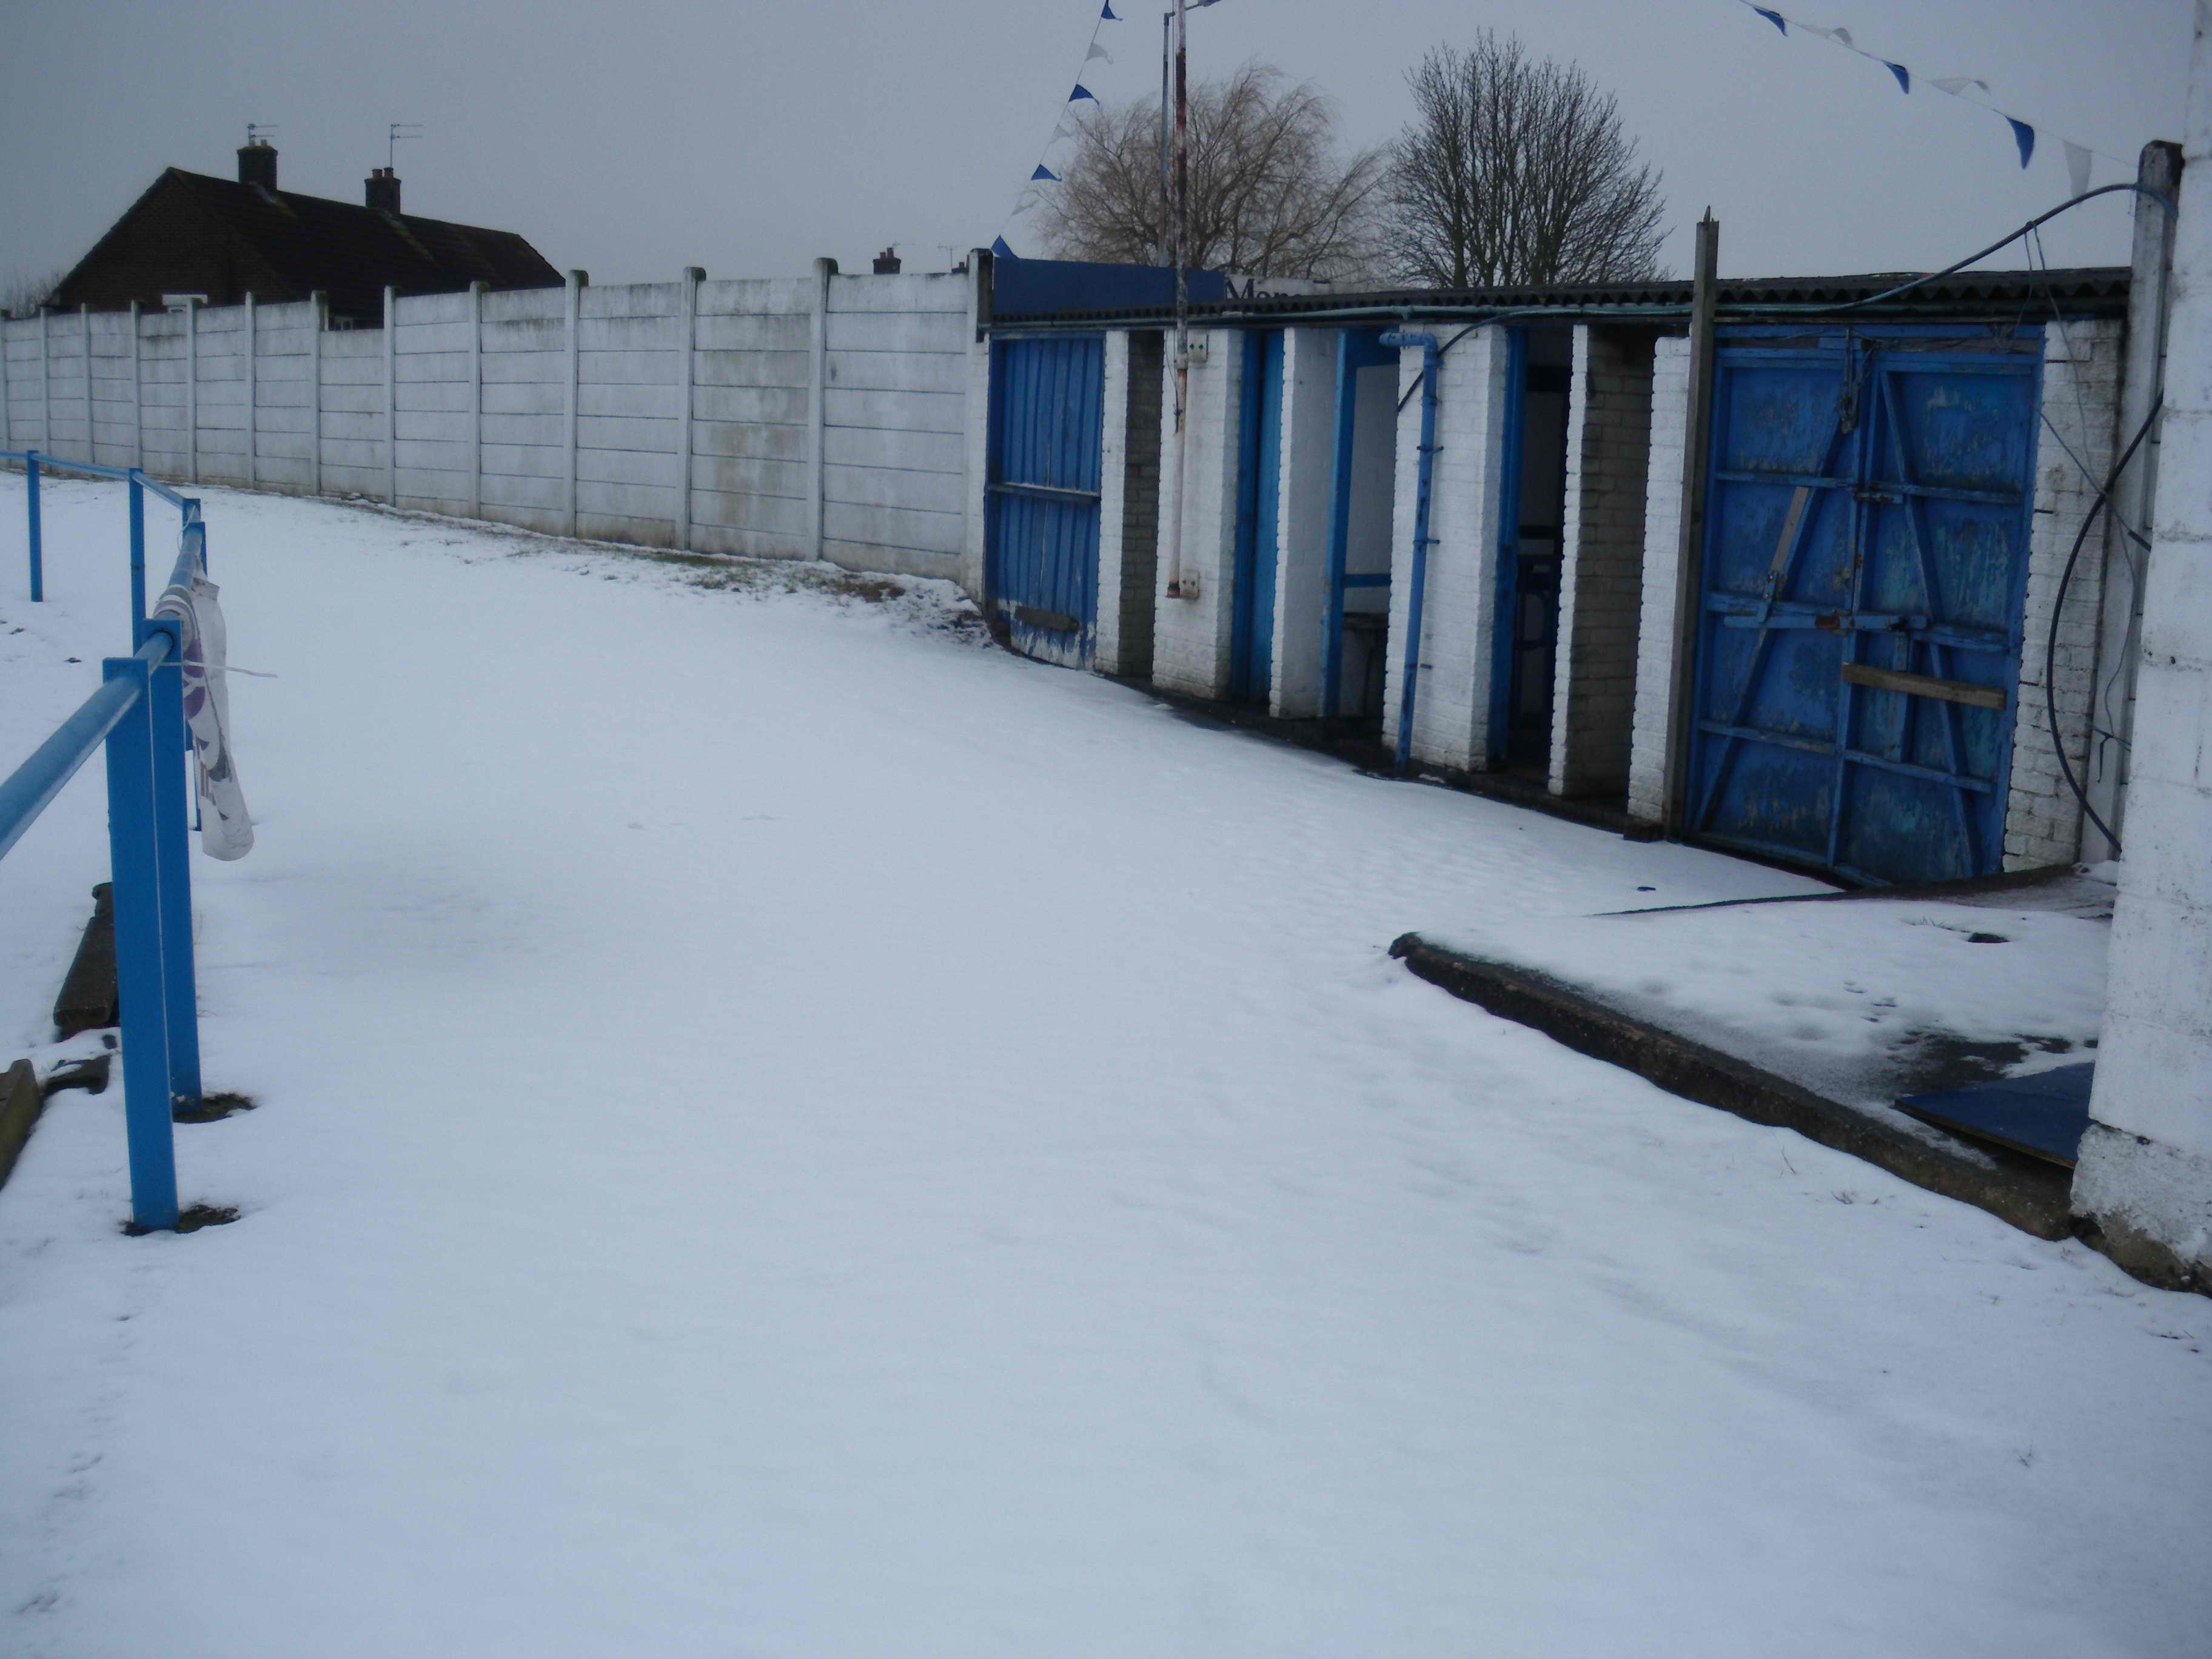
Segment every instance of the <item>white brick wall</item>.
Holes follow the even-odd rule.
[[[2124,855],[2089,1135],[2084,1139],[2073,1194],[2076,1210],[2098,1218],[2109,1237],[2149,1241],[2212,1285],[2212,40],[2200,21],[2192,66],[2154,542],[2146,581]]]
[[[2018,701],[2005,822],[2004,868],[2013,870],[2071,862],[2080,852],[2082,821],[2079,802],[2065,785],[2050,736],[2045,691],[2045,656],[2063,563],[2113,460],[2124,325],[2114,320],[2046,325],[2044,373]],[[2103,565],[2102,538],[2094,531],[2075,568],[2059,622],[2056,698],[2061,735],[2077,782],[2086,780],[2090,759],[2087,733],[2095,672]]]
[[[1486,769],[1498,534],[1499,478],[1507,389],[1508,343],[1500,329],[1484,327],[1458,340],[1440,364],[1427,569],[1412,748],[1417,760],[1468,772]],[[1398,422],[1389,641],[1382,735],[1395,744],[1399,724],[1412,586],[1422,399],[1417,389],[1424,356],[1419,347],[1401,350],[1400,386],[1405,403]]]
[[[1190,368],[1182,565],[1198,584],[1195,598],[1171,598],[1165,595],[1174,443],[1174,402],[1172,361],[1163,361],[1160,565],[1154,644],[1153,680],[1165,689],[1212,700],[1227,696],[1231,663],[1232,582],[1236,548],[1236,484],[1239,408],[1243,380],[1242,335],[1236,330],[1193,331],[1209,343],[1206,361]],[[1172,359],[1172,338],[1164,356]]]
[[[1626,787],[1636,684],[1650,422],[1653,337],[1649,333],[1582,325],[1574,329],[1563,556],[1549,788],[1561,796],[1613,793]]]
[[[1640,604],[1629,778],[1629,811],[1633,817],[1652,823],[1663,823],[1666,814],[1671,680],[1678,623],[1676,585],[1679,566],[1682,484],[1689,389],[1690,343],[1686,337],[1659,338],[1655,349]]]

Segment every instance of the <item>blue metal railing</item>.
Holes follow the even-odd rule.
[[[191,935],[185,726],[179,623],[145,616],[143,493],[149,490],[178,507],[182,520],[172,584],[184,586],[205,568],[205,532],[199,505],[137,471],[58,459],[33,452],[0,452],[0,458],[23,459],[29,481],[32,598],[44,597],[38,474],[51,466],[127,480],[131,483],[131,655],[104,659],[102,685],[0,785],[0,857],[7,852],[96,750],[106,750],[112,898],[133,1221],[142,1231],[174,1228],[179,1218],[173,1127],[178,1109],[200,1104],[201,1084]]]

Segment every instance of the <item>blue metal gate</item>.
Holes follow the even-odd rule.
[[[2039,331],[1965,339],[1926,327],[1784,339],[1779,330],[1725,331],[1717,358],[1686,824],[1692,835],[1872,882],[1930,881],[1991,873],[2002,867],[2004,806],[2019,673],[2041,356]]]
[[[1000,338],[993,343],[990,437],[987,490],[986,583],[990,602],[1014,649],[1029,656],[1071,666],[1089,666],[1095,642],[1099,538],[1103,342],[1099,335]]]
[[[1267,702],[1272,692],[1278,577],[1281,420],[1285,337],[1280,330],[1256,331],[1245,335],[1236,576],[1233,594],[1231,696]]]

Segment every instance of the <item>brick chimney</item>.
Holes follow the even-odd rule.
[[[365,182],[365,202],[369,208],[398,215],[401,210],[401,181],[392,167],[374,168]]]
[[[238,149],[238,178],[240,184],[258,186],[273,192],[277,187],[277,152],[274,146],[264,140],[255,139]]]
[[[875,256],[873,262],[873,273],[878,275],[898,274],[902,269],[902,262],[896,253],[895,246],[888,246]]]

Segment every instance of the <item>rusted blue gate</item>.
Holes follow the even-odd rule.
[[[1095,641],[1099,536],[1103,341],[1096,335],[1000,338],[993,343],[986,543],[986,580],[991,605],[1016,651],[1069,666],[1089,666]]]
[[[1930,881],[1998,871],[2020,663],[2041,355],[2039,330],[1963,334],[1924,327],[1786,337],[1784,330],[1724,330],[1717,358],[1687,827],[1697,836],[1876,883]]]

